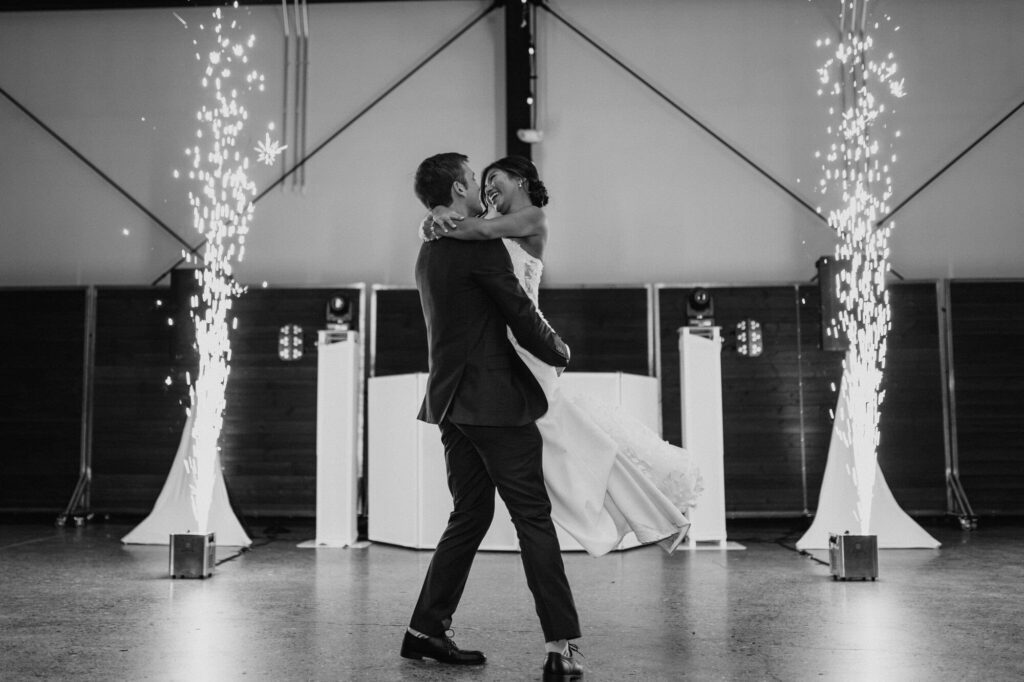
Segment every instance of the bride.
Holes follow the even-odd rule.
[[[701,489],[700,474],[689,452],[669,444],[640,422],[585,395],[572,395],[560,385],[556,369],[544,363],[521,347],[509,330],[510,342],[545,392],[549,411],[536,422],[543,440],[543,472],[552,506],[551,518],[593,556],[601,556],[618,546],[625,535],[633,531],[641,544],[658,542],[670,554],[685,537],[690,525],[686,515]],[[443,206],[435,207],[420,226],[422,239],[449,238],[472,240],[502,238],[518,280],[539,310],[538,295],[548,230],[544,207],[549,197],[533,163],[524,157],[510,156],[491,163],[484,171],[480,199],[491,208],[489,219],[462,216]]]

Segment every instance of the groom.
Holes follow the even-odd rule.
[[[439,425],[454,509],[432,559],[401,648],[401,656],[414,659],[431,658],[443,663],[476,665],[486,662],[482,652],[459,649],[447,633],[464,589],[474,557],[490,525],[496,488],[507,506],[520,541],[522,561],[546,642],[545,673],[578,677],[583,669],[572,657],[566,641],[581,636],[572,594],[565,574],[542,473],[542,441],[534,421],[548,410],[544,393],[508,341],[508,327],[522,346],[550,365],[565,368],[570,351],[538,313],[516,278],[502,241],[465,241],[441,239],[422,244],[414,272],[428,331],[429,369],[426,394],[417,419]],[[417,169],[414,188],[427,209],[446,204],[465,216],[483,213],[478,183],[465,155],[445,152],[424,160]]]

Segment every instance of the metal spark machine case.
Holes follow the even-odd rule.
[[[855,535],[847,534],[831,534],[829,538],[829,545],[830,567],[833,580],[868,579],[875,580],[878,574],[878,556],[877,535]]]
[[[205,578],[212,575],[215,564],[215,532],[206,534],[170,534],[169,570],[171,578]]]

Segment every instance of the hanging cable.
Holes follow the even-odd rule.
[[[299,147],[301,128],[300,118],[302,117],[301,108],[303,80],[302,76],[303,46],[304,41],[301,26],[299,0],[294,0],[292,5],[295,30],[295,58],[294,62],[295,74],[295,84],[293,110],[294,114],[292,144],[295,149],[296,158],[301,158]],[[295,173],[291,179],[291,185],[293,189],[298,188],[302,173]]]
[[[286,137],[288,133],[288,116],[289,82],[288,75],[290,64],[291,39],[287,7],[287,0],[281,0],[284,40],[283,59],[284,57],[283,80],[283,84],[282,89],[283,93],[281,134]],[[289,145],[286,144],[280,157],[282,173],[287,167],[287,161]],[[293,149],[292,156],[294,157],[296,153]]]
[[[257,202],[290,175],[294,173],[314,156],[381,102],[468,31],[487,16],[492,11],[501,6],[501,0],[496,0],[491,5],[443,43],[380,95],[374,99],[316,147],[295,164],[289,171],[272,183],[253,199],[253,203]]]
[[[309,47],[309,28],[307,0],[302,0],[302,18],[303,34],[302,43],[303,47],[301,68],[302,78],[301,123],[298,154],[305,155],[307,144],[307,131],[308,115],[307,111],[308,93]],[[301,189],[305,190],[306,180],[306,166],[302,165],[299,172]]]
[[[537,85],[538,77],[536,55],[536,5],[532,3],[529,6],[529,21],[528,44],[529,66],[529,88],[530,126],[531,130],[537,131]]]

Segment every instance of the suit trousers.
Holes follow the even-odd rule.
[[[444,446],[449,490],[453,499],[454,508],[431,561],[410,624],[413,629],[431,636],[442,636],[448,628],[462,595],[474,557],[493,519],[495,488],[506,505],[517,532],[527,584],[532,594],[546,641],[578,638],[580,634],[578,616],[566,575],[554,526],[550,515],[551,507],[542,473],[542,440],[535,423],[511,427],[460,425],[446,419],[439,425]]]

